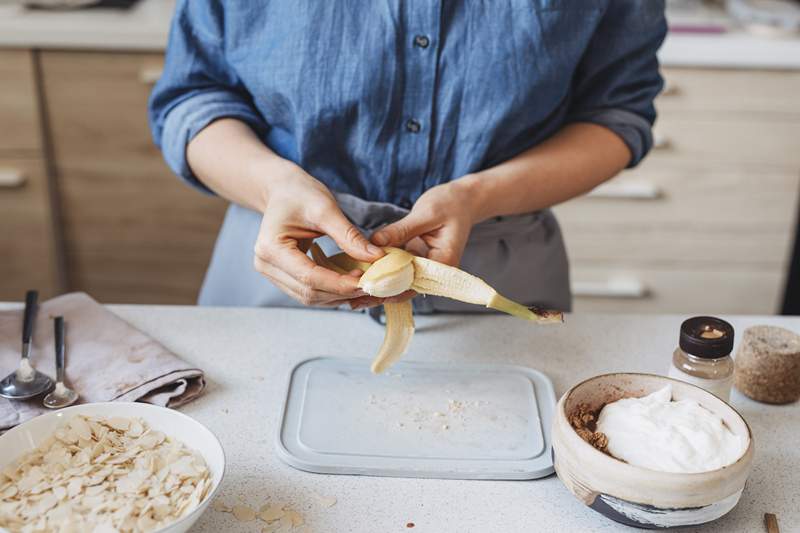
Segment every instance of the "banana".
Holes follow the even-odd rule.
[[[310,250],[313,259],[318,265],[345,274],[357,269],[363,272],[358,286],[370,295],[385,298],[398,295],[410,289],[422,294],[440,296],[487,307],[527,320],[542,324],[563,322],[563,312],[524,306],[501,295],[483,280],[457,268],[425,258],[415,256],[402,249],[387,247],[385,256],[371,264],[358,261],[342,253],[327,257],[317,244],[313,243]],[[414,332],[413,316],[411,302],[384,304],[386,328],[384,341],[371,366],[373,373],[380,373],[400,359],[407,349]]]
[[[398,295],[410,288],[415,280],[414,256],[406,251],[394,248],[386,248],[386,255],[373,263],[364,273],[359,280],[359,287],[370,295],[380,297],[389,297]]]
[[[384,303],[384,308],[386,319],[385,337],[381,346],[371,365],[371,371],[376,374],[381,373],[388,368],[403,356],[407,350],[414,333],[415,327],[413,319],[413,310],[411,300],[400,303]]]

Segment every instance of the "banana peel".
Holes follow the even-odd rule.
[[[440,296],[487,307],[527,320],[541,324],[563,323],[563,312],[524,306],[503,296],[483,280],[455,267],[417,256],[399,248],[385,247],[386,255],[373,263],[359,261],[343,253],[328,257],[316,243],[312,243],[310,250],[313,260],[319,265],[345,275],[357,269],[363,272],[359,280],[359,287],[372,296],[383,297],[395,296],[410,289],[422,294]],[[414,332],[412,305],[410,301],[384,304],[386,319],[385,338],[371,366],[373,373],[381,373],[402,357],[407,350]]]

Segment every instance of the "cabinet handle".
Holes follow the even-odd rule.
[[[669,137],[657,130],[653,130],[653,149],[658,150],[662,150],[666,149],[671,148],[672,144],[671,140]]]
[[[681,94],[682,91],[678,85],[665,78],[664,81],[664,85],[660,94],[660,96],[673,96]]]
[[[0,188],[18,188],[24,186],[27,181],[27,177],[21,170],[11,169],[0,169]]]
[[[579,297],[589,297],[623,299],[644,299],[651,293],[643,282],[635,278],[621,277],[616,278],[610,278],[605,281],[573,281],[571,284],[571,289],[574,296]]]
[[[664,195],[661,188],[649,182],[631,182],[617,183],[612,182],[599,185],[586,195],[590,198],[615,199],[632,200],[656,200],[662,198]]]
[[[140,83],[144,84],[149,85],[155,84],[163,74],[163,66],[145,66],[140,69],[139,74],[139,79]]]

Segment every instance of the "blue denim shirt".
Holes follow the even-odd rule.
[[[354,0],[179,0],[172,25],[164,73],[150,97],[150,118],[154,137],[173,171],[201,188],[184,158],[187,142],[217,117],[234,117],[247,122],[276,153],[295,162],[332,189],[370,200],[408,206],[430,187],[499,163],[545,140],[570,121],[599,123],[620,135],[632,152],[631,166],[637,163],[651,147],[651,126],[656,115],[652,102],[662,85],[655,54],[666,33],[663,0],[506,0],[500,1]]]

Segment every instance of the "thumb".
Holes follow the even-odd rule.
[[[367,262],[373,262],[385,255],[382,249],[370,243],[358,229],[345,218],[343,214],[339,212],[328,217],[320,226],[321,230],[334,240],[339,247],[346,253],[355,259]]]
[[[415,237],[431,231],[437,228],[437,222],[412,211],[403,218],[398,221],[388,225],[374,233],[371,238],[372,243],[382,246],[402,246]]]
[[[459,267],[461,256],[463,252],[463,249],[451,248],[446,248],[442,249],[432,248],[428,254],[427,258],[450,266]]]

